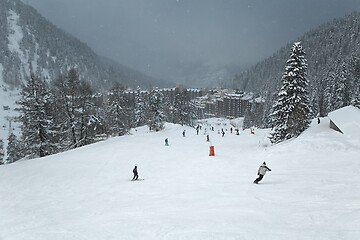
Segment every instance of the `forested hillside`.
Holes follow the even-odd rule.
[[[360,84],[359,80],[360,74],[360,13],[355,12],[341,19],[336,19],[313,30],[308,32],[298,39],[293,41],[300,41],[305,50],[308,67],[307,75],[310,84],[309,89],[311,97],[313,112],[315,114],[326,115],[328,112],[350,104],[350,103],[359,93]],[[260,94],[269,100],[268,108],[272,107],[272,103],[275,94],[279,91],[281,82],[281,77],[285,70],[286,61],[288,60],[290,47],[292,43],[289,44],[270,57],[260,62],[248,70],[237,75],[229,85],[235,88],[238,88],[244,91],[252,91]]]
[[[108,89],[113,86],[115,82],[134,87],[139,86],[146,88],[155,85],[165,86],[166,83],[147,76],[141,73],[109,60],[105,60],[92,51],[88,46],[77,39],[58,28],[43,17],[34,9],[18,0],[0,0],[0,79],[11,88],[17,87],[21,83],[33,73],[37,76],[51,80],[57,77],[61,74],[66,74],[70,68],[75,68],[78,72],[81,78],[91,83],[92,86],[98,89]]]

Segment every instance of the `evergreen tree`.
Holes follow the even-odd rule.
[[[135,99],[135,108],[134,112],[135,116],[135,127],[137,127],[145,125],[147,120],[146,116],[147,114],[147,108],[146,99],[144,99],[145,95],[144,97],[145,94],[142,94],[140,87],[137,87]]]
[[[148,122],[148,127],[149,125],[150,130],[157,131],[163,130],[164,126],[165,116],[163,110],[163,105],[164,97],[162,93],[156,88],[155,88],[151,90],[149,98]]]
[[[262,95],[265,95],[266,97],[264,105],[264,109],[261,122],[262,122],[263,126],[263,127],[268,128],[272,127],[272,122],[270,114],[272,110],[272,103],[274,103],[277,97],[277,93],[267,92],[266,93]]]
[[[84,146],[95,142],[96,137],[98,133],[99,128],[98,127],[102,125],[102,120],[98,114],[98,107],[95,103],[93,94],[93,90],[88,82],[83,80],[79,80],[79,94],[76,101],[77,103],[79,122],[79,135],[78,139],[79,139],[78,146]]]
[[[322,116],[326,116],[325,113],[327,114],[328,113],[334,110],[335,110],[335,105],[334,107],[333,103],[335,100],[334,89],[335,79],[336,74],[332,71],[330,71],[329,73],[328,71],[326,78],[324,82],[325,82],[324,95],[323,99],[324,103],[324,115]],[[319,91],[321,88],[320,86]]]
[[[108,102],[107,113],[106,115],[107,123],[110,135],[115,135],[120,136],[124,135],[128,133],[130,129],[130,121],[128,109],[128,101],[124,94],[125,89],[121,86],[116,86],[109,92]]]
[[[318,117],[323,117],[327,115],[326,107],[326,101],[325,90],[327,86],[327,76],[328,75],[324,74],[323,75],[316,77],[311,83],[312,86],[309,86],[309,90],[311,93],[311,109],[312,113],[316,115]]]
[[[355,97],[352,102],[352,105],[360,109],[360,91]]]
[[[56,139],[58,151],[64,151],[70,149],[71,144],[69,135],[69,126],[68,111],[69,107],[68,102],[68,97],[67,93],[66,80],[65,76],[61,75],[57,78],[56,78],[51,89],[53,98],[54,98],[52,108],[53,108],[54,126],[55,131],[53,131],[57,133],[57,139]]]
[[[52,121],[49,119],[50,113],[50,95],[46,87],[46,83],[42,80],[38,78],[32,73],[31,76],[23,87],[21,93],[21,98],[18,103],[21,107],[20,108],[21,115],[20,116],[20,120],[22,123],[22,138],[25,155],[31,158],[38,157],[42,157],[50,154],[52,148],[48,132]]]
[[[58,129],[60,146],[61,150],[67,150],[78,147],[78,139],[77,135],[78,131],[78,111],[76,111],[77,104],[75,101],[78,94],[78,89],[79,87],[73,84],[73,89],[70,85],[69,81],[70,77],[61,75],[55,80],[52,90],[56,100],[55,103],[56,107],[58,110],[56,113],[56,125]],[[77,75],[73,75],[73,76],[77,78]]]
[[[7,155],[7,163],[12,163],[22,158],[23,157],[21,154],[21,145],[17,138],[17,137],[15,134],[11,133],[8,138]]]
[[[352,105],[357,107],[360,108],[360,58],[356,56],[352,56],[351,61],[351,74],[352,80],[353,80],[351,84],[352,92],[352,97],[353,95],[351,102]]]
[[[356,93],[355,92],[354,97],[351,103],[353,106],[360,108],[360,84],[357,88]]]
[[[191,125],[192,117],[190,103],[187,96],[187,90],[182,88],[178,87],[175,89],[175,93],[174,104],[172,111],[173,115],[173,123],[175,123],[183,125]]]
[[[325,98],[326,86],[327,88],[326,83],[324,80],[325,79],[321,79],[317,89],[314,95],[314,99],[316,98],[317,101],[316,112],[318,112],[318,117],[322,117],[326,116],[326,103]],[[314,113],[314,108],[313,111]],[[315,107],[314,105],[313,107]]]
[[[262,127],[263,125],[263,120],[262,116],[264,111],[264,105],[261,101],[261,98],[257,98],[259,99],[253,99],[251,102],[251,106],[246,110],[243,123],[243,127],[245,128],[249,128],[254,126],[258,127]]]
[[[335,109],[337,109],[350,105],[351,98],[350,95],[350,77],[348,67],[345,62],[342,62],[339,71],[338,78],[334,85],[333,100],[332,106],[333,105]]]
[[[4,140],[0,139],[0,165],[6,164],[5,157],[4,146],[3,141]]]
[[[273,106],[273,110],[271,115],[273,130],[270,137],[271,143],[277,143],[300,135],[310,124],[310,113],[308,87],[308,81],[306,75],[307,65],[305,57],[305,53],[300,42],[295,42],[291,48],[290,57],[285,68],[285,72],[282,77],[282,81],[283,83],[278,96],[277,100]]]
[[[66,150],[79,147],[91,142],[88,138],[88,130],[92,124],[88,125],[91,118],[91,110],[94,106],[91,102],[92,94],[92,90],[89,84],[84,81],[81,81],[75,69],[70,69],[67,76],[59,76],[55,81],[53,91],[56,101],[55,103],[58,110],[55,114],[56,124],[59,134],[59,140],[61,143],[61,149]]]
[[[81,146],[79,142],[80,142],[81,122],[81,113],[78,96],[80,95],[80,80],[78,75],[75,69],[70,69],[67,76],[66,81],[65,95],[66,103],[65,102],[68,123],[69,125],[70,134],[72,142],[74,148]]]
[[[169,97],[165,98],[164,97],[163,109],[165,120],[165,121],[175,123],[175,122],[174,118],[175,120],[174,107],[172,103],[171,105],[171,101]]]

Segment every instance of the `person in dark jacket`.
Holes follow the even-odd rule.
[[[255,180],[254,181],[255,184],[257,184],[262,180],[264,176],[267,171],[271,171],[271,169],[266,166],[266,162],[262,162],[264,163],[259,167],[258,172],[259,177]]]
[[[134,177],[133,175],[132,181],[137,180],[138,179],[138,175],[137,166],[135,166],[133,170]]]

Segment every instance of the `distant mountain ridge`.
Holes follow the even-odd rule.
[[[360,12],[355,12],[340,19],[336,19],[306,33],[294,41],[300,41],[305,50],[308,67],[308,78],[310,82],[310,87],[312,91],[317,92],[319,84],[324,84],[324,80],[326,80],[329,72],[339,73],[339,68],[342,63],[350,65],[354,63],[354,58],[360,58]],[[288,61],[291,42],[269,57],[245,71],[238,74],[230,81],[225,82],[225,85],[240,89],[244,91],[265,92],[273,92],[279,90],[279,85],[281,81],[281,77],[284,72],[287,59]],[[358,81],[354,83],[359,85]]]
[[[12,88],[18,87],[23,81],[32,72],[38,76],[47,79],[55,79],[61,74],[66,74],[70,68],[75,68],[79,74],[80,78],[90,82],[92,86],[98,89],[110,89],[116,81],[124,86],[148,88],[152,86],[168,87],[173,84],[150,77],[138,71],[134,70],[110,60],[107,60],[93,52],[91,48],[74,37],[66,33],[51,23],[43,17],[33,8],[23,3],[19,0],[0,0],[0,80]]]

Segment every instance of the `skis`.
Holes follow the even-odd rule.
[[[140,178],[136,180],[130,180],[133,181],[143,181],[145,179],[140,179]]]

